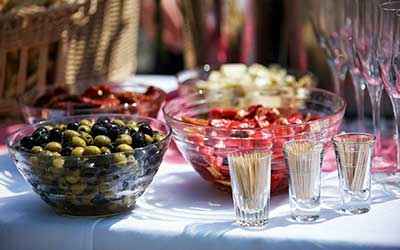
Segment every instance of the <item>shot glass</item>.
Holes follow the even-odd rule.
[[[338,168],[339,182],[342,201],[342,211],[347,213],[356,214],[366,213],[370,210],[371,188],[371,164],[375,140],[375,136],[365,133],[340,133],[332,138],[335,150]]]
[[[284,150],[285,162],[287,166],[289,175],[289,200],[291,211],[291,216],[295,221],[302,222],[311,222],[315,221],[319,218],[320,212],[321,168],[323,156],[323,144],[312,140],[304,139],[300,140],[294,140],[284,143]]]
[[[233,200],[237,223],[245,227],[261,227],[266,225],[268,221],[270,198],[271,174],[271,151],[266,152],[252,152],[232,153],[228,158]]]

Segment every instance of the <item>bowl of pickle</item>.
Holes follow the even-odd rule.
[[[146,117],[157,117],[159,111],[166,98],[166,93],[157,87],[136,83],[124,82],[126,83],[107,83],[88,86],[77,84],[70,86],[49,86],[44,88],[36,87],[26,93],[19,98],[23,115],[26,122],[32,124],[43,120],[54,119],[66,116],[106,113],[131,114],[135,114]]]
[[[171,130],[165,123],[154,119],[137,116],[117,114],[98,114],[94,115],[71,116],[59,120],[55,119],[24,126],[11,135],[7,141],[9,153],[19,171],[40,197],[58,213],[79,216],[109,216],[134,209],[137,198],[141,196],[152,181],[154,176],[157,172],[170,142]]]

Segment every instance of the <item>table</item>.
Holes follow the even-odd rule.
[[[230,249],[323,249],[400,249],[400,200],[392,198],[384,193],[380,186],[374,184],[373,193],[373,204],[370,213],[354,216],[347,216],[336,213],[333,208],[338,201],[337,184],[337,176],[335,172],[323,173],[323,188],[322,197],[324,204],[322,211],[322,221],[314,224],[301,225],[288,220],[289,209],[287,195],[273,196],[271,203],[270,221],[266,230],[252,230],[239,228],[233,221],[234,216],[230,194],[218,191],[210,184],[203,180],[177,155],[176,151],[170,150],[167,154],[163,163],[153,182],[142,197],[138,200],[136,209],[129,213],[107,218],[76,217],[58,216],[36,195],[18,173],[5,152],[0,153],[0,250],[35,249],[113,250],[144,249],[149,250]],[[173,78],[157,77],[163,87],[172,88],[167,82],[173,83]],[[156,82],[155,77],[144,77],[151,82]]]

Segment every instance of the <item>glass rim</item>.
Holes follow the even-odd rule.
[[[376,136],[372,134],[368,133],[358,132],[344,132],[337,134],[332,137],[332,141],[335,145],[338,144],[363,144],[370,145],[374,144],[376,140]],[[339,141],[338,138],[341,138],[345,136],[353,136],[361,136],[369,140],[364,141],[353,141],[349,140],[345,141]]]
[[[107,157],[116,155],[120,153],[135,153],[135,152],[148,149],[155,145],[161,145],[169,141],[172,135],[172,130],[169,125],[164,122],[154,118],[141,116],[137,115],[119,114],[107,113],[102,113],[100,114],[79,115],[73,116],[68,116],[61,118],[42,121],[32,124],[27,124],[19,128],[10,134],[6,139],[6,146],[10,149],[14,151],[29,157],[32,156],[37,156],[37,154],[22,150],[17,147],[17,143],[13,141],[13,138],[18,135],[22,135],[27,130],[43,125],[43,126],[58,122],[65,121],[73,120],[81,118],[97,118],[101,116],[114,117],[118,118],[125,117],[129,117],[135,121],[139,120],[155,122],[158,124],[163,126],[166,130],[165,137],[161,140],[142,147],[134,148],[133,150],[125,152],[117,152],[108,154],[96,155],[74,156],[71,155],[67,156],[46,156],[50,158],[74,159],[78,159],[85,158],[90,159],[102,157]]]
[[[182,120],[169,112],[170,108],[179,105],[179,102],[184,102],[184,98],[190,99],[200,97],[200,99],[195,102],[199,103],[208,101],[202,98],[205,95],[201,93],[195,93],[188,96],[182,97],[182,96],[169,101],[161,108],[161,110],[167,122],[171,121],[182,126],[199,128],[205,128],[222,131],[228,128],[222,128],[214,127],[210,125],[199,125],[191,124]],[[340,96],[332,92],[319,88],[309,88],[310,93],[321,93],[331,96],[329,97],[337,98],[340,104],[338,109],[332,114],[327,115],[323,116],[319,119],[305,122],[299,124],[277,125],[274,127],[281,128],[297,128],[301,126],[305,126],[309,125],[320,124],[333,118],[342,113],[346,110],[347,105],[345,100]],[[236,128],[230,130],[243,131],[267,131],[271,128],[268,127],[264,128]]]
[[[303,154],[307,154],[312,153],[312,152],[315,146],[321,147],[323,150],[324,144],[324,143],[320,141],[313,139],[303,138],[305,139],[292,139],[288,141],[286,141],[283,145],[283,149],[284,153],[289,153],[288,151],[288,147],[293,144],[296,143],[300,143],[304,142],[311,143],[311,144],[313,147],[313,149],[307,152],[301,153]]]
[[[245,150],[241,149],[233,150],[227,154],[228,158],[233,157],[237,157],[244,156],[252,154],[256,154],[258,153],[262,155],[262,157],[260,157],[260,159],[271,158],[272,161],[272,143],[271,145],[265,148],[261,148],[250,150]]]

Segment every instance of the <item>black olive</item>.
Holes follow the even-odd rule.
[[[69,123],[67,126],[67,129],[72,130],[76,130],[74,131],[78,130],[79,126],[80,126],[78,122],[71,122],[73,123]]]
[[[137,132],[132,135],[133,142],[132,143],[135,148],[142,147],[146,145],[144,134],[140,132]]]
[[[114,153],[117,152],[116,147],[117,149],[117,145],[114,143],[112,143],[107,146],[110,150],[113,154]]]
[[[48,132],[47,128],[43,127],[40,127],[38,128],[34,131],[32,135],[44,133],[47,133]]]
[[[105,127],[98,124],[97,124],[93,125],[93,126],[91,130],[93,138],[94,137],[98,135],[107,135],[107,131],[108,132],[106,128]]]
[[[105,124],[110,123],[110,119],[108,117],[104,116],[101,117],[100,116],[97,120],[97,123],[101,124]]]
[[[49,142],[49,135],[44,133],[40,134],[35,137],[34,138],[34,144],[39,146],[45,144]]]
[[[153,136],[153,131],[150,126],[149,124],[143,123],[139,125],[139,132],[142,132],[143,134],[147,134],[151,136]]]
[[[61,131],[59,129],[55,128],[56,129],[52,129],[49,133],[49,139],[50,141],[61,142],[62,140],[62,136],[63,138]]]
[[[25,148],[28,149],[32,149],[32,148],[34,145],[34,139],[30,136],[29,136],[22,138],[22,140],[20,141],[20,145]]]
[[[108,129],[108,133],[107,134],[111,140],[115,140],[121,132],[120,128],[117,125],[111,124]]]
[[[73,147],[63,147],[61,151],[61,155],[64,156],[70,156],[73,149]]]

